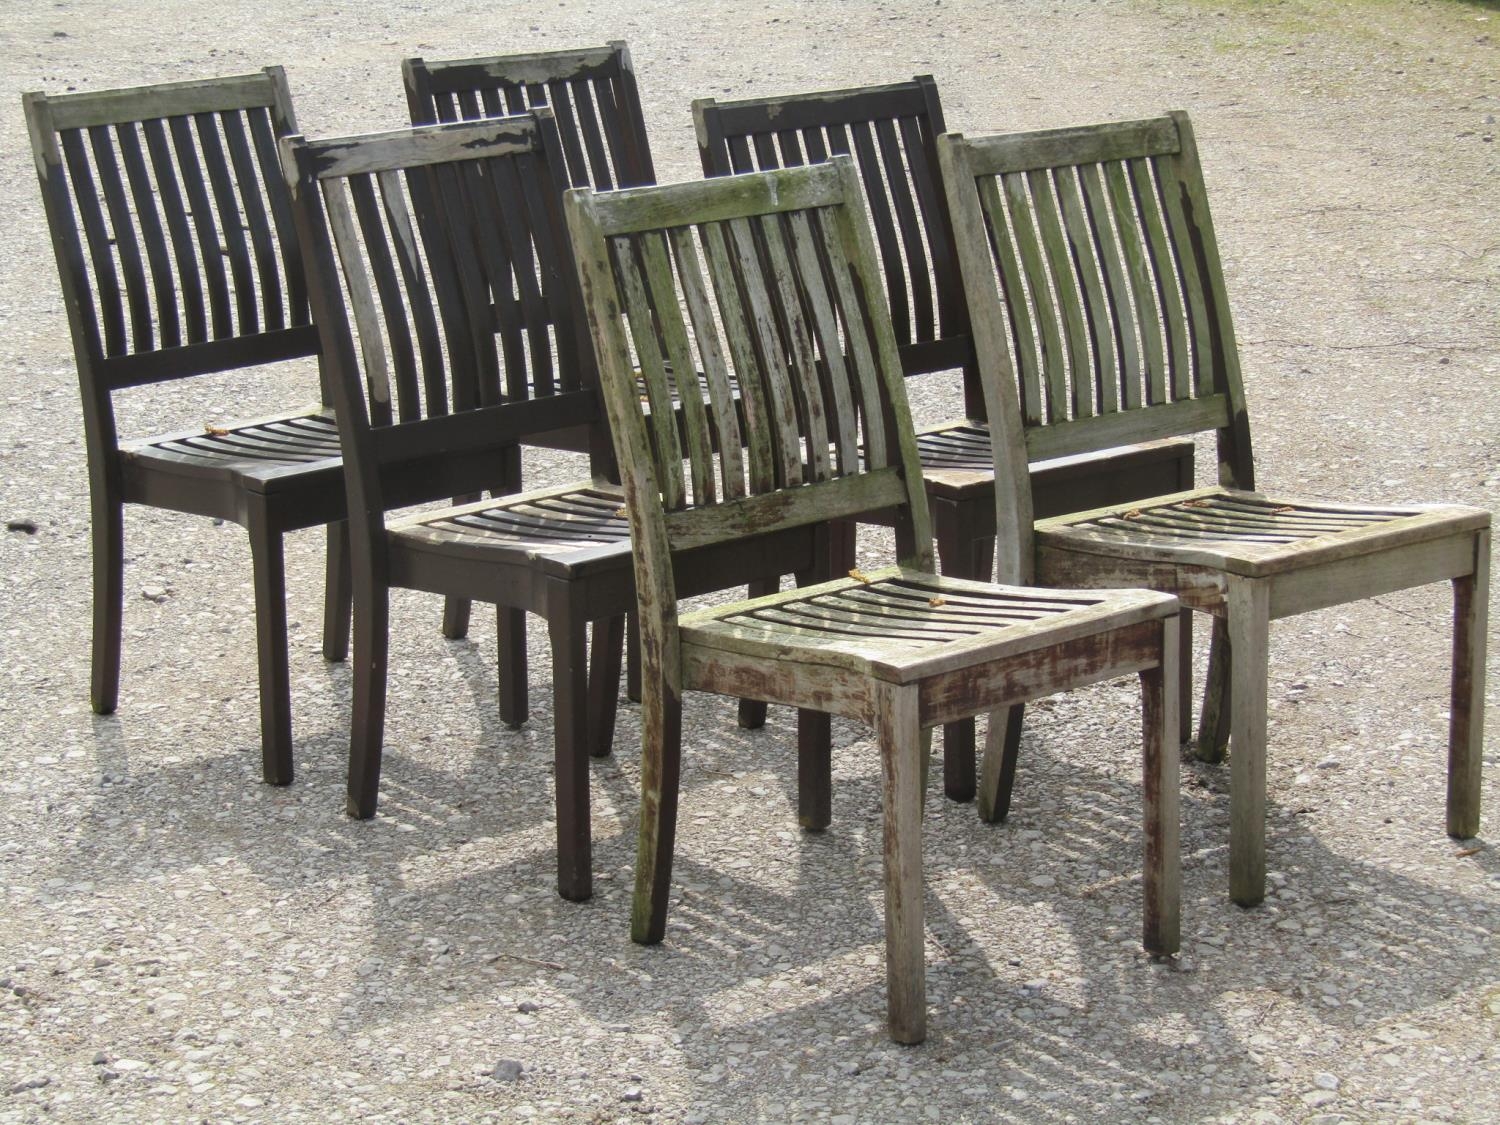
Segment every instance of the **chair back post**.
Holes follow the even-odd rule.
[[[420,58],[402,60],[403,79],[413,125],[504,116],[548,105],[555,115],[564,153],[567,185],[607,189],[652,184],[656,178],[632,61],[626,43],[616,40],[599,47],[430,62]]]
[[[303,234],[316,311],[328,321],[326,359],[334,389],[349,490],[351,527],[379,553],[386,511],[496,487],[505,477],[505,451],[527,436],[585,420],[593,424],[592,445],[603,447],[593,366],[579,356],[573,317],[578,301],[552,168],[560,158],[554,123],[544,109],[528,115],[309,142],[297,137],[284,144],[283,160]]]
[[[1029,585],[1034,576],[1033,501],[1025,437],[1012,389],[1015,377],[997,301],[989,299],[993,269],[979,204],[970,149],[961,133],[950,133],[938,138],[937,151],[956,237],[958,264],[968,285],[975,285],[986,299],[970,296],[970,324],[990,431],[995,477],[996,530],[995,543],[996,580],[1004,584]]]
[[[1254,483],[1245,405],[1229,310],[1192,136],[1183,114],[1146,120],[975,138],[950,133],[938,142],[979,361],[993,414],[998,473],[1012,474],[1020,462],[1099,451],[1113,446],[1217,430],[1222,478],[1240,488]],[[1002,538],[1021,545],[1019,521],[1001,513]]]
[[[1223,373],[1224,387],[1231,403],[1228,424],[1217,429],[1217,445],[1220,484],[1251,491],[1256,487],[1249,425],[1236,339],[1227,292],[1193,128],[1186,111],[1169,111],[1168,115],[1177,126],[1180,147],[1176,159],[1178,181],[1182,191],[1182,209],[1191,234],[1190,243],[1194,251],[1207,300],[1214,368]]]
[[[946,128],[934,79],[921,74],[908,82],[725,102],[710,98],[693,101],[693,115],[704,174],[713,176],[820,162],[835,153],[850,153],[856,160],[903,360],[908,376],[963,367],[966,411],[970,418],[983,419],[983,395],[975,374],[966,307],[959,278],[952,226],[938,171],[935,140]]]
[[[111,394],[126,387],[316,354],[319,344],[309,314],[299,252],[283,183],[276,169],[275,140],[295,127],[290,98],[282,68],[269,67],[259,73],[63,95],[25,94],[23,103],[78,365],[90,454],[108,459],[118,447]]]
[[[631,524],[644,658],[674,691],[680,684],[672,560],[674,552],[895,506],[903,566],[933,570],[930,521],[900,364],[867,227],[857,220],[861,187],[852,161],[841,157],[828,164],[609,193],[570,190],[565,204]],[[691,392],[681,395],[680,426],[672,409],[676,371],[701,371],[708,401]]]

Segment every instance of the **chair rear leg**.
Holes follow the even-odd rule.
[[[942,573],[952,577],[970,579],[988,576],[993,557],[993,541],[966,536],[954,511],[946,505],[934,506],[935,533]],[[964,802],[974,799],[976,792],[976,748],[975,719],[969,718],[944,725],[943,737],[944,757],[943,767],[945,793],[952,800]],[[980,568],[985,558],[990,564]]]
[[[565,588],[552,598],[548,619],[553,665],[554,707],[554,765],[558,862],[558,889],[561,896],[572,901],[586,901],[592,893],[589,792],[586,622],[577,614]]]
[[[350,568],[349,526],[345,519],[328,524],[325,583],[323,654],[326,661],[341,662],[348,658],[352,610],[352,594]]]
[[[1177,667],[1181,654],[1177,618],[1163,621],[1161,660],[1159,667],[1141,671],[1144,750],[1143,761],[1144,834],[1143,893],[1143,946],[1149,954],[1169,957],[1180,950],[1180,805],[1179,772],[1181,711],[1176,697],[1180,684]]]
[[[625,625],[624,615],[594,622],[589,656],[588,695],[588,746],[590,757],[601,758],[610,756],[617,715]]]
[[[658,944],[664,937],[668,906],[680,788],[682,703],[679,695],[659,677],[642,699],[642,730],[641,809],[631,927],[632,940],[641,944]]]
[[[113,714],[117,708],[122,650],[123,586],[123,505],[114,496],[101,494],[106,490],[96,484],[93,490],[91,529],[93,557],[93,624],[90,697],[92,710],[101,715]]]
[[[252,509],[247,522],[251,545],[257,643],[263,772],[264,781],[274,785],[290,784],[293,774],[291,717],[283,540],[281,532],[271,529],[264,512]]]
[[[891,1038],[900,1043],[920,1043],[926,1036],[925,1003],[924,913],[921,834],[922,822],[921,758],[922,752],[917,689],[912,686],[882,687],[878,698],[876,724],[882,767],[885,905],[888,1009],[888,1027]]]
[[[977,796],[978,811],[982,820],[991,823],[1003,822],[1008,815],[1018,760],[1024,713],[1023,705],[1018,704],[990,713],[985,752]]]
[[[1484,721],[1484,701],[1488,616],[1490,532],[1486,529],[1476,535],[1474,570],[1470,575],[1453,580],[1454,612],[1453,667],[1451,693],[1447,807],[1447,833],[1461,839],[1478,835],[1480,824],[1481,764]]]
[[[529,717],[528,668],[525,614],[523,610],[497,607],[498,693],[499,718],[509,729],[519,729]]]
[[[383,586],[360,590],[367,580],[355,583],[355,605],[353,633],[353,673],[347,814],[357,819],[369,819],[375,815],[381,766],[387,686],[389,609],[387,589]]]
[[[764,726],[767,715],[767,704],[763,701],[741,698],[738,705],[738,726],[744,729],[759,729]],[[777,592],[781,586],[779,577],[760,579],[747,584],[747,598],[753,599],[768,596]]]
[[[445,598],[442,626],[442,634],[446,639],[457,640],[467,636],[471,618],[471,600],[450,595]],[[522,473],[521,446],[513,445],[501,451],[501,478],[492,495],[501,495],[522,491]],[[479,500],[482,494],[474,493],[454,498],[455,505]],[[525,673],[524,668],[520,674],[524,680]]]
[[[1212,764],[1222,763],[1230,737],[1232,702],[1232,666],[1234,657],[1227,624],[1222,616],[1214,615],[1212,624],[1207,670],[1195,756],[1201,761]]]
[[[1265,869],[1265,790],[1269,611],[1269,584],[1259,580],[1231,580],[1228,591],[1227,624],[1231,662],[1231,799],[1230,892],[1233,902],[1246,907],[1257,905],[1264,897]]]

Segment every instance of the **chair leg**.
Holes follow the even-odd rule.
[[[1231,792],[1230,893],[1233,902],[1246,907],[1257,905],[1264,897],[1265,867],[1265,789],[1269,612],[1269,584],[1262,580],[1230,580],[1227,602],[1227,625],[1231,670],[1230,702],[1232,750],[1230,754]]]
[[[917,689],[913,686],[882,687],[877,705],[876,725],[882,765],[886,944],[889,1035],[897,1042],[917,1044],[926,1037],[923,878],[921,835],[922,822],[921,759],[922,750]]]
[[[1192,728],[1193,667],[1192,637],[1193,633],[1192,610],[1181,610],[1178,619],[1179,649],[1178,667],[1179,671],[1178,693],[1179,705],[1179,731],[1184,740],[1191,738]]]
[[[831,715],[814,710],[798,709],[798,821],[804,830],[821,832],[831,824]]]
[[[258,662],[263,776],[267,784],[284,785],[291,783],[293,772],[291,718],[283,539],[280,532],[269,529],[264,513],[252,509],[246,522],[251,544]]]
[[[1447,801],[1447,833],[1459,839],[1477,836],[1480,825],[1481,759],[1484,722],[1484,698],[1488,615],[1490,532],[1484,529],[1476,537],[1474,570],[1470,575],[1454,580],[1454,628]]]
[[[603,758],[610,756],[617,714],[620,677],[625,628],[624,615],[594,622],[588,679],[588,746],[590,757]]]
[[[104,491],[97,483],[94,487],[91,524],[93,557],[93,625],[91,683],[90,694],[92,711],[102,715],[113,714],[117,708],[122,650],[123,599],[123,505],[112,496],[100,495]]]
[[[525,611],[497,606],[498,692],[498,705],[500,720],[511,729],[519,729],[529,717],[528,672]]]
[[[636,613],[632,612],[627,615],[625,660],[626,668],[626,697],[628,701],[639,704],[642,700],[640,637],[638,619]]]
[[[470,629],[472,603],[470,599],[454,596],[447,596],[444,600],[444,605],[441,629],[443,637],[450,640],[460,640],[466,638]],[[452,498],[456,506],[479,500],[483,493],[470,493]],[[502,652],[502,662],[500,666],[502,681],[507,669]],[[505,691],[502,685],[502,696]]]
[[[1177,666],[1180,658],[1179,618],[1163,621],[1161,664],[1141,672],[1144,749],[1143,783],[1145,844],[1143,870],[1143,946],[1149,954],[1168,957],[1180,950],[1180,806],[1179,773],[1181,712],[1176,696],[1180,686]]]
[[[591,897],[591,842],[589,796],[586,624],[571,606],[549,607],[548,624],[552,648],[554,696],[554,762],[559,894],[566,899],[582,901]],[[555,601],[568,600],[565,591]]]
[[[1212,624],[1207,670],[1196,750],[1196,757],[1201,761],[1212,764],[1222,763],[1230,735],[1230,717],[1232,713],[1232,665],[1234,657],[1227,624],[1222,616],[1214,615]]]
[[[353,674],[347,814],[357,819],[369,819],[375,815],[381,767],[386,700],[389,640],[389,614],[388,591],[365,578],[355,582],[352,670]]]
[[[744,729],[759,729],[764,726],[767,715],[767,704],[763,701],[741,698],[738,705],[738,726]],[[747,597],[752,599],[768,596],[777,592],[781,586],[779,577],[752,581],[747,588]]]
[[[349,525],[345,519],[328,524],[327,533],[323,650],[324,659],[331,662],[342,662],[348,657],[352,609],[349,533]]]
[[[632,940],[641,944],[658,944],[664,937],[668,906],[679,795],[681,764],[681,697],[659,678],[642,700],[641,809],[631,927]]]
[[[1024,712],[1023,706],[1018,704],[991,713],[978,792],[978,811],[982,820],[992,823],[1003,822],[1008,815],[1018,759]]]
[[[976,790],[975,763],[975,719],[968,718],[946,724],[943,731],[944,760],[943,765],[945,794],[952,800],[964,802],[974,799]],[[952,510],[945,506],[934,507],[936,541],[942,574],[957,578],[973,578],[977,576],[975,570],[976,541],[963,535]]]

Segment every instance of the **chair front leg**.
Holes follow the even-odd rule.
[[[631,939],[640,944],[658,944],[664,937],[668,906],[678,808],[681,767],[682,698],[663,679],[660,668],[647,668],[641,707],[642,752],[640,821],[631,926]]]
[[[91,531],[93,558],[92,656],[90,699],[92,710],[101,715],[113,714],[117,708],[122,650],[123,600],[123,504],[105,482],[91,481]]]
[[[1177,665],[1180,658],[1179,618],[1171,618],[1162,622],[1162,646],[1160,666],[1140,672],[1143,702],[1143,796],[1144,800],[1143,945],[1147,952],[1160,957],[1175,954],[1180,950],[1180,806],[1179,773],[1181,711],[1176,697],[1180,684]]]
[[[877,701],[876,727],[882,766],[886,945],[889,1035],[897,1042],[916,1044],[926,1038],[924,918],[921,830],[922,824],[921,760],[923,755],[917,687],[880,685]]]
[[[1269,584],[1263,580],[1231,579],[1227,593],[1227,629],[1230,663],[1231,751],[1230,755],[1231,795],[1230,892],[1233,902],[1249,908],[1264,898],[1265,868],[1265,807],[1269,597]]]
[[[971,717],[946,724],[943,731],[944,760],[943,764],[944,790],[949,799],[962,802],[973,800],[976,792],[975,761],[975,719]],[[946,576],[967,579],[979,577],[975,570],[977,541],[965,536],[954,508],[946,504],[932,506],[935,538],[942,573]]]
[[[568,596],[571,588],[564,586],[549,605],[548,624],[552,649],[554,697],[554,762],[559,894],[576,902],[588,899],[592,892],[589,792],[586,623]]]
[[[1469,575],[1453,580],[1454,612],[1453,665],[1451,691],[1447,804],[1447,833],[1461,839],[1478,835],[1480,824],[1481,763],[1484,720],[1484,702],[1488,615],[1490,532],[1487,528],[1475,536],[1475,567]]]
[[[252,559],[258,663],[263,775],[267,784],[284,785],[291,783],[293,772],[291,717],[283,539],[279,529],[272,529],[263,508],[252,507],[247,520]]]
[[[341,662],[348,658],[352,609],[352,596],[350,562],[349,527],[347,519],[328,524],[326,555],[323,654],[326,661]]]

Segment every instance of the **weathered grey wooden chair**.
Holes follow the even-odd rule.
[[[313,311],[323,329],[325,357],[348,467],[354,606],[354,680],[348,809],[354,817],[370,817],[376,808],[385,712],[389,589],[412,588],[536,613],[548,622],[553,660],[559,890],[564,897],[583,900],[591,894],[588,761],[590,715],[613,724],[614,681],[585,675],[585,632],[590,622],[621,616],[634,605],[630,548],[620,488],[605,476],[611,465],[590,350],[581,355],[572,319],[578,298],[553,168],[561,168],[561,149],[549,110],[537,114],[349,138],[285,142],[283,157],[304,245]],[[400,509],[482,489],[518,441],[584,419],[594,428],[593,480],[412,513]],[[733,586],[784,568],[809,571],[826,558],[813,533],[799,528],[764,544],[707,549],[692,556],[684,583],[696,592]],[[607,698],[586,706],[590,686],[608,683]]]
[[[943,574],[984,579],[992,575],[995,502],[993,457],[947,204],[937,163],[935,138],[945,130],[942,108],[933,77],[922,74],[907,82],[720,102],[711,98],[694,101],[693,110],[703,170],[709,176],[818,163],[837,153],[851,154],[859,171],[903,369],[908,377],[955,369],[963,371],[963,416],[921,428],[916,437]],[[1194,443],[1179,438],[1090,452],[1084,456],[1033,460],[1030,472],[1034,511],[1041,516],[1061,514],[1192,487]],[[945,791],[952,798],[969,801],[975,794],[974,723],[968,720],[947,727],[944,738]],[[741,723],[751,727],[764,719],[764,706],[742,705]],[[852,523],[846,526],[846,566],[853,566]],[[871,512],[862,522],[890,522],[889,516]],[[1184,618],[1183,644],[1190,648],[1189,620]]]
[[[933,571],[928,511],[895,339],[884,304],[854,165],[840,156],[827,165],[610,193],[569,192],[566,203],[631,523],[643,651],[641,823],[632,928],[636,941],[658,942],[664,937],[681,765],[681,701],[688,690],[737,694],[854,717],[877,728],[883,767],[889,1027],[894,1039],[915,1043],[925,1036],[921,851],[923,728],[1105,678],[1139,672],[1145,699],[1145,945],[1162,955],[1178,949],[1176,677],[1178,610],[1176,599],[1143,591],[1057,592],[937,577]],[[679,616],[686,551],[717,543],[748,551],[764,537],[885,507],[895,510],[900,566]],[[674,373],[702,371],[709,402],[683,394],[680,426],[673,421]],[[1024,469],[1011,483],[1024,504]]]
[[[1476,508],[1349,505],[1256,493],[1247,411],[1227,297],[1193,136],[1186,114],[1157,119],[969,140],[954,134],[939,139],[981,369],[1004,392],[994,424],[1016,459],[1068,455],[1111,444],[1216,430],[1221,485],[1042,521],[1035,528],[1035,578],[1067,586],[1141,585],[1176,593],[1187,607],[1214,615],[1215,640],[1199,747],[1207,759],[1222,755],[1226,710],[1231,763],[1230,893],[1235,902],[1252,906],[1264,897],[1267,638],[1270,620],[1439,580],[1452,580],[1456,606],[1446,828],[1455,837],[1478,832],[1490,514]],[[1016,566],[1031,567],[1030,515],[1017,509],[1001,529],[1002,550]],[[1001,809],[1006,798],[1000,793],[981,798]]]
[[[64,95],[26,94],[23,100],[71,328],[82,395],[92,508],[93,566],[92,709],[112,714],[118,702],[122,623],[124,504],[139,504],[231,520],[248,529],[253,563],[264,778],[275,785],[292,780],[292,743],[282,536],[287,531],[330,523],[323,649],[328,660],[343,660],[348,644],[349,598],[342,471],[332,411],[320,405],[253,421],[229,421],[186,432],[121,441],[116,424],[115,395],[129,388],[317,355],[318,336],[309,312],[299,250],[275,153],[276,138],[296,130],[282,69],[273,67],[258,74]]]
[[[626,43],[616,40],[602,46],[429,62],[419,57],[403,59],[402,70],[411,123],[417,125],[506,116],[546,105],[553,111],[566,165],[555,176],[562,187],[587,186],[602,190],[655,183],[655,173],[634,70]],[[500,625],[502,647],[500,706],[502,718],[513,725],[521,724],[528,710],[524,620],[519,613],[502,613]],[[618,676],[622,621],[601,622],[595,634],[593,653],[600,677]],[[575,426],[535,436],[527,443],[586,452],[589,427]],[[448,599],[443,632],[452,639],[466,635],[469,606],[460,599]],[[627,695],[639,700],[639,675],[632,630]],[[594,754],[608,754],[611,730],[596,720],[590,726],[598,733]],[[522,487],[518,446],[512,453],[512,491]]]

